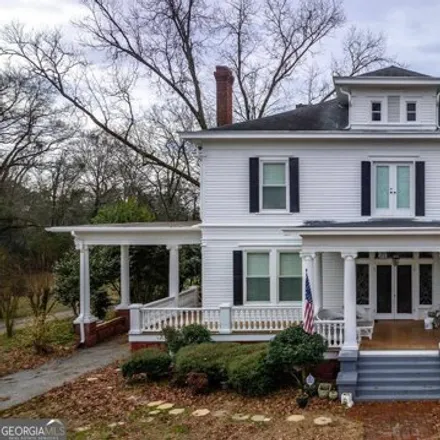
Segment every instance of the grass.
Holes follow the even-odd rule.
[[[17,318],[31,317],[32,315],[32,311],[27,297],[20,297],[16,317]],[[56,302],[55,306],[53,308],[51,313],[53,314],[58,312],[70,310],[70,308],[69,307],[64,305],[59,302]]]
[[[55,320],[48,322],[48,344],[53,348],[53,352],[49,355],[37,355],[34,351],[32,341],[32,326],[16,330],[12,338],[7,338],[5,334],[0,334],[0,377],[24,369],[34,368],[54,357],[63,356],[70,354],[74,348],[75,337],[71,318],[60,320]]]

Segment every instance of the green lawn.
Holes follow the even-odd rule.
[[[21,318],[28,317],[32,316],[32,312],[29,303],[29,301],[27,297],[20,297],[19,300],[18,310],[17,311],[16,318]],[[56,302],[56,303],[53,309],[52,308],[52,313],[56,313],[61,311],[65,311],[69,310],[69,307],[62,304],[58,302]]]

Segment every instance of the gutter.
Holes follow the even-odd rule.
[[[436,96],[437,108],[437,114],[436,123],[437,129],[440,129],[440,120],[439,122],[440,116],[440,92],[438,92]]]
[[[348,100],[348,125],[343,129],[348,130],[351,128],[351,119],[350,115],[351,113],[350,111],[352,103],[352,97],[350,92],[346,90],[344,90],[341,86],[340,91],[341,93],[347,96]]]

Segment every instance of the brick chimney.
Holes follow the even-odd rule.
[[[216,90],[217,112],[217,126],[227,125],[232,123],[232,96],[234,77],[231,69],[225,66],[216,66],[216,70],[214,74],[216,81]]]

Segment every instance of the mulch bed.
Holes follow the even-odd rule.
[[[271,439],[278,440],[298,438],[304,440],[334,439],[367,440],[427,440],[440,438],[440,402],[415,402],[359,404],[348,410],[338,404],[314,398],[305,410],[299,410],[295,402],[295,390],[287,389],[263,398],[247,398],[228,391],[218,391],[205,395],[193,396],[188,389],[170,386],[165,383],[140,383],[126,384],[115,364],[78,379],[13,409],[0,413],[0,417],[60,418],[67,422],[71,438],[92,440],[104,438],[115,439],[197,439],[206,438],[218,440],[251,438],[255,440]],[[271,418],[269,423],[236,422],[229,419],[218,419],[209,415],[201,419],[188,415],[192,410],[206,408],[212,411],[226,410],[230,413],[261,414]],[[157,399],[177,404],[175,408],[187,408],[186,415],[172,416],[161,414],[151,423],[142,423],[150,409],[146,404]],[[334,422],[328,427],[313,426],[313,417],[330,416]],[[285,418],[292,414],[304,414],[307,420],[299,423],[286,423]],[[90,428],[85,432],[75,433],[75,429],[86,426]],[[108,425],[116,422],[121,425],[111,429]]]

